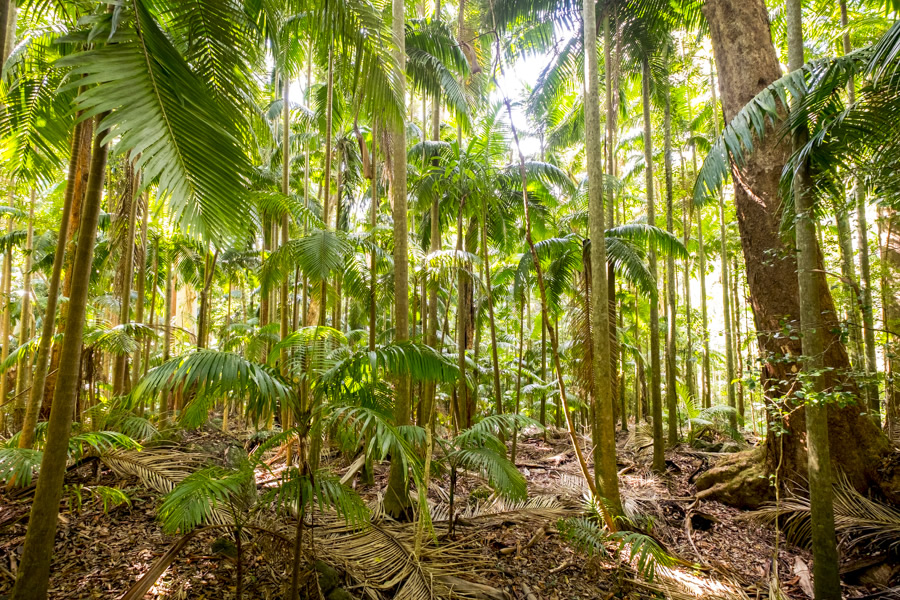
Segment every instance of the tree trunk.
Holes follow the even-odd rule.
[[[2,282],[3,286],[2,292],[4,305],[2,321],[2,350],[0,350],[0,362],[4,361],[8,358],[11,333],[11,274],[12,251],[11,246],[7,248],[4,255],[3,272]],[[0,403],[6,403],[9,390],[9,380],[8,373],[0,374]],[[8,220],[7,233],[13,232],[13,219],[11,215]],[[10,206],[12,206],[12,192],[10,192]]]
[[[676,275],[674,257],[671,252],[666,255],[666,305],[667,309],[666,348],[666,400],[668,415],[668,446],[675,446],[678,442],[677,350],[676,337],[677,333],[676,322],[676,288],[675,279]],[[669,89],[667,85],[664,112],[664,157],[666,200],[666,229],[671,235],[674,231],[674,208],[672,162],[671,99]]]
[[[62,297],[70,298],[72,287],[73,264],[76,246],[75,242],[80,226],[82,207],[89,176],[89,167],[91,159],[94,122],[89,119],[81,122],[82,127],[77,141],[79,148],[73,183],[72,203],[69,228],[66,237],[63,271]],[[55,392],[56,376],[58,372],[61,346],[55,343],[51,348],[51,356],[44,388],[40,415],[44,418],[49,417],[53,397]],[[65,302],[59,305],[58,332],[64,332],[69,303]]]
[[[777,135],[770,134],[758,142],[744,167],[735,174],[735,202],[758,340],[764,363],[760,374],[769,399],[784,396],[794,379],[795,359],[803,353],[799,342],[789,329],[796,326],[800,308],[796,260],[779,235],[779,179],[791,148]],[[782,75],[770,35],[767,9],[761,0],[712,0],[704,6],[720,76],[722,107],[727,122],[760,91]],[[790,402],[783,407],[784,419],[770,409],[769,420],[779,420],[790,435],[767,436],[763,459],[743,455],[722,463],[696,480],[703,497],[714,497],[733,504],[752,507],[772,497],[767,475],[781,463],[780,482],[807,475],[807,460],[804,410]],[[879,468],[881,456],[889,449],[886,438],[858,405],[852,402],[843,407],[828,407],[829,433],[832,460],[859,490],[880,482]],[[816,292],[821,301],[826,367],[831,370],[825,379],[841,379],[850,367],[845,348],[833,332],[838,328],[828,285],[822,273],[816,273]],[[846,389],[854,390],[852,381],[842,381]]]
[[[19,347],[23,346],[31,338],[32,316],[31,300],[33,293],[31,283],[34,213],[36,195],[33,186],[30,191],[30,203],[24,263],[22,270],[23,280],[23,289],[19,325]],[[16,374],[16,381],[15,424],[17,428],[23,427],[25,421],[26,404],[24,395],[27,391],[31,377],[31,358],[22,356],[18,362]]]
[[[14,0],[0,0],[0,52],[2,52],[2,61],[0,61],[0,68],[4,65],[11,51],[14,38],[16,23],[16,4]]]
[[[702,207],[698,207],[697,214],[698,247],[699,265],[699,275],[701,295],[701,308],[702,338],[703,352],[701,369],[702,391],[702,408],[711,408],[711,375],[708,314],[706,284],[706,255],[704,240]]]
[[[393,235],[395,330],[395,341],[401,343],[409,340],[409,322],[408,290],[409,284],[406,143],[405,119],[391,124],[391,154],[390,175],[393,222]],[[410,506],[407,469],[401,456],[396,451],[392,456],[388,487],[385,493],[384,504],[385,511],[394,518],[409,518]],[[406,96],[405,74],[406,66],[404,0],[392,0],[391,27],[397,46],[394,51],[398,70],[399,96],[405,100]],[[409,378],[401,375],[395,383],[394,425],[399,426],[409,425],[410,415]]]
[[[887,344],[885,354],[888,366],[885,380],[887,427],[893,440],[900,438],[900,288],[896,284],[892,286],[884,285],[884,327],[887,331]],[[882,259],[886,274],[884,282],[897,282],[900,277],[900,213],[890,209],[884,209],[884,235],[882,241]]]
[[[148,251],[149,246],[148,242],[149,194],[145,191],[142,196],[142,212],[140,238],[137,247],[140,251],[137,262],[139,267],[136,282],[136,289],[135,322],[144,324],[146,286]],[[143,356],[144,350],[149,342],[149,340],[141,345],[141,349],[135,353],[132,361],[131,386],[137,382],[141,374],[141,365],[147,361]],[[143,401],[139,410],[143,411]]]
[[[728,404],[733,410],[729,415],[729,425],[732,431],[737,431],[736,398],[734,388],[734,353],[732,333],[731,304],[729,297],[730,293],[729,268],[726,231],[724,194],[721,187],[718,191],[718,200],[720,231],[720,260],[723,306],[723,314],[725,333],[726,359],[726,385]],[[713,70],[712,60],[710,60],[710,85],[714,109],[713,113],[716,136],[719,137],[719,125],[715,79]]]
[[[136,184],[134,171],[130,160],[126,159],[128,161],[125,171],[126,183],[122,200],[127,215],[123,233],[122,252],[117,275],[120,299],[119,325],[124,325],[130,321],[130,305],[133,275],[134,253],[134,243],[136,232],[136,220],[138,200],[136,196]],[[122,395],[125,391],[125,384],[127,364],[127,354],[116,354],[113,359],[113,396]]]
[[[24,422],[19,442],[19,448],[31,448],[34,440],[34,429],[37,422],[43,396],[55,323],[62,268],[69,229],[76,174],[76,168],[79,158],[78,153],[80,148],[79,139],[85,122],[79,122],[74,128],[70,162],[57,243],[49,286],[40,344],[35,362],[34,375]]]
[[[595,49],[597,45],[596,8],[594,0],[583,0],[583,22],[585,46],[585,113],[585,156],[587,165],[588,181],[591,276],[591,282],[592,382],[592,440],[594,444],[594,471],[595,483],[614,513],[620,514],[622,510],[616,462],[616,443],[614,383],[611,376],[611,355],[609,301],[609,288],[605,237],[606,221],[604,206],[602,135],[599,107],[599,66]],[[603,15],[604,24],[608,21],[608,15]]]
[[[66,465],[69,438],[78,388],[82,341],[97,226],[103,192],[108,147],[100,142],[104,136],[98,134],[95,138],[88,185],[84,203],[72,276],[73,287],[69,300],[68,322],[63,340],[58,378],[48,426],[47,439],[41,464],[41,468],[30,516],[25,545],[12,595],[12,600],[41,600],[47,597],[53,548]]]
[[[648,260],[653,286],[650,292],[650,345],[651,379],[650,387],[653,428],[653,469],[660,474],[665,471],[665,463],[663,445],[662,409],[659,337],[659,312],[657,255],[655,244],[652,240],[648,244]],[[647,203],[647,222],[652,226],[656,223],[654,193],[652,134],[650,116],[650,70],[648,58],[644,57],[642,64],[642,92],[644,139],[644,149]]]
[[[814,210],[813,185],[808,162],[804,162],[795,173],[792,190],[796,217],[795,222],[800,309],[801,339],[804,374],[808,381],[804,382],[806,405],[806,427],[808,451],[808,465],[814,594],[816,600],[838,600],[842,598],[834,520],[832,483],[832,466],[829,458],[828,399],[819,400],[815,395],[830,393],[821,371],[825,368],[822,309],[816,277],[820,261]],[[786,14],[789,61],[789,69],[794,72],[803,67],[804,59],[801,0],[786,0]],[[805,124],[793,133],[793,151],[799,153],[808,142],[808,131]],[[865,224],[860,223],[862,232]]]
[[[493,292],[491,280],[490,258],[488,250],[487,238],[486,217],[487,213],[485,209],[481,225],[481,237],[483,272],[483,276],[485,280],[487,298],[489,313],[489,322],[491,341],[491,350],[493,373],[494,396],[495,411],[498,415],[503,413],[502,392],[500,385],[500,373],[497,343],[493,298]],[[517,397],[519,393],[517,390]]]

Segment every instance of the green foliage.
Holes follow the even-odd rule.
[[[176,486],[164,499],[157,513],[167,533],[186,532],[221,515],[223,511],[230,511],[231,515],[236,518],[237,512],[249,504],[247,497],[248,486],[253,485],[253,470],[249,466],[236,471],[226,470],[220,467],[209,467],[191,474]]]
[[[182,229],[204,238],[227,239],[245,230],[250,220],[245,181],[250,169],[248,161],[238,142],[232,111],[223,107],[174,46],[150,11],[146,0],[129,0],[119,11],[97,22],[90,34],[79,41],[94,41],[98,47],[59,60],[58,64],[70,70],[71,86],[84,86],[76,101],[87,118],[103,114],[100,131],[117,140],[117,152],[139,155],[134,168],[143,170],[145,182],[158,181],[158,194],[170,197],[172,210]]]
[[[0,447],[0,480],[8,483],[13,481],[16,486],[25,487],[31,485],[32,479],[39,468],[44,454],[38,450],[13,447]]]
[[[646,534],[633,531],[622,530],[611,533],[599,524],[598,514],[587,517],[578,517],[562,520],[557,524],[562,537],[582,552],[589,555],[600,555],[606,557],[614,557],[635,568],[639,575],[651,581],[655,578],[657,566],[667,567],[674,564],[674,559],[668,555],[654,538]]]

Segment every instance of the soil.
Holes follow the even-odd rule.
[[[642,526],[679,562],[669,568],[660,568],[655,581],[680,589],[683,597],[755,595],[768,589],[775,564],[783,591],[791,598],[808,598],[810,553],[780,541],[775,561],[775,530],[745,518],[744,512],[713,501],[697,500],[693,480],[720,457],[681,446],[667,453],[668,472],[661,477],[651,474],[648,461],[634,457],[623,435],[619,442],[621,488],[626,511],[651,517]],[[69,473],[52,569],[50,597],[56,599],[118,599],[178,537],[164,534],[156,517],[160,495],[141,487],[136,480],[123,480],[107,470],[88,465]],[[458,576],[488,585],[500,597],[534,600],[648,598],[651,586],[634,584],[634,573],[607,557],[589,556],[576,552],[557,530],[558,516],[527,515],[460,519],[456,528],[456,539],[470,546],[477,573],[462,573]],[[219,531],[199,534],[146,595],[150,599],[235,598],[237,565],[229,549],[232,542]],[[572,516],[580,514],[584,491],[568,438],[561,432],[548,432],[547,436],[527,435],[519,442],[516,463],[528,482],[530,496],[543,496]],[[29,498],[12,499],[7,489],[0,493],[0,599],[9,594],[23,546],[30,502]],[[289,577],[286,563],[267,549],[250,543],[244,547],[244,598],[281,599]],[[465,473],[458,480],[457,510],[476,516],[490,495],[483,480]],[[130,504],[106,508],[86,490],[97,485],[121,488],[130,497]],[[387,465],[376,466],[375,487],[363,487],[357,478],[354,483],[365,500],[376,500],[387,479]],[[864,576],[844,591],[848,597],[862,596],[877,590]],[[436,477],[428,496],[435,502],[447,501],[446,476]],[[235,439],[206,431],[203,442],[218,448],[234,447]],[[349,584],[334,598],[353,598],[359,591]],[[335,470],[346,469],[348,461],[338,455],[329,459]],[[884,583],[895,583],[896,568]],[[80,507],[75,491],[82,487]],[[883,560],[875,568],[885,570]]]

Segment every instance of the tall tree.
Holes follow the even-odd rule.
[[[65,473],[73,411],[79,391],[81,350],[97,226],[104,187],[108,147],[103,141],[106,136],[98,132],[95,136],[88,185],[82,212],[75,259],[73,265],[73,285],[68,304],[67,327],[63,338],[56,389],[48,424],[47,438],[41,463],[41,471],[31,510],[24,548],[12,595],[12,600],[44,600],[47,596],[53,546]]]
[[[822,309],[815,273],[819,270],[819,256],[814,209],[813,187],[808,164],[804,162],[794,176],[792,191],[796,218],[794,224],[796,241],[800,310],[800,321],[805,385],[806,427],[808,442],[808,475],[809,483],[814,595],[816,600],[838,600],[842,597],[834,519],[832,484],[833,480],[830,456],[828,422],[828,392],[822,371],[825,367]],[[786,11],[789,69],[794,72],[804,65],[802,14],[801,0],[786,0]],[[808,133],[804,125],[795,130],[793,137],[793,148],[796,153],[805,146],[808,140]],[[794,102],[802,101],[802,97],[797,97]]]
[[[734,165],[735,204],[762,364],[761,378],[768,397],[782,397],[788,392],[798,366],[790,359],[803,354],[799,341],[779,333],[796,325],[800,309],[796,258],[779,234],[781,198],[779,191],[780,176],[791,151],[784,139],[772,132],[762,138],[740,167]],[[765,4],[760,0],[714,0],[704,5],[718,70],[722,107],[726,122],[730,122],[747,103],[782,75],[772,40]],[[756,506],[772,494],[767,475],[781,465],[780,480],[790,479],[790,474],[806,475],[807,461],[803,407],[791,406],[789,420],[770,404],[766,414],[775,429],[785,429],[791,435],[769,436],[761,452],[736,455],[698,478],[697,483],[703,497],[714,497],[739,505]],[[886,439],[868,415],[860,416],[860,406],[854,403],[841,407],[830,405],[828,413],[831,459],[860,490],[879,482],[877,467],[887,447]],[[825,378],[840,378],[850,367],[845,348],[834,332],[839,331],[829,287],[823,273],[815,273],[821,308],[825,351],[824,362],[829,371]]]
[[[659,323],[658,275],[656,243],[651,240],[649,244],[648,257],[650,275],[653,282],[649,297],[650,311],[650,343],[651,375],[650,392],[653,434],[653,469],[660,473],[665,471],[664,445],[662,417],[661,378]],[[650,82],[651,78],[649,59],[646,55],[642,59],[642,94],[644,153],[647,205],[647,222],[655,226],[655,193],[653,173],[653,159]]]
[[[390,143],[389,181],[392,204],[393,230],[395,341],[402,342],[409,340],[409,287],[406,140],[405,120],[402,116],[389,121]],[[385,511],[395,518],[408,516],[409,509],[408,478],[407,467],[399,452],[392,454],[391,468],[384,503]],[[405,0],[392,0],[391,25],[394,46],[393,52],[400,99],[406,97]],[[395,382],[394,424],[398,426],[408,425],[410,417],[410,392],[408,376],[399,376]]]
[[[589,221],[591,244],[591,312],[593,392],[593,429],[595,476],[598,488],[615,512],[621,512],[621,503],[616,462],[615,399],[611,370],[609,304],[605,234],[606,230],[604,203],[602,134],[599,107],[599,68],[596,49],[598,45],[596,6],[595,0],[583,0],[583,28],[585,63],[585,146],[588,177]]]

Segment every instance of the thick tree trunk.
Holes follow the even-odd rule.
[[[97,135],[95,140],[89,180],[80,227],[72,277],[73,286],[69,301],[68,322],[62,344],[59,375],[48,425],[48,433],[23,552],[12,596],[12,600],[42,600],[47,597],[51,562],[66,465],[69,438],[78,387],[83,333],[97,226],[103,192],[108,147],[101,143],[103,135]]]
[[[798,364],[793,361],[803,353],[799,342],[789,329],[796,329],[800,306],[796,263],[792,249],[779,236],[780,207],[779,178],[791,149],[779,135],[768,135],[758,143],[744,168],[735,173],[735,202],[758,340],[764,361],[761,374],[770,405],[790,390]],[[727,122],[754,96],[781,75],[769,28],[768,15],[763,0],[712,0],[703,7],[709,25],[718,69],[722,106]],[[715,497],[734,504],[754,507],[772,496],[767,476],[778,464],[782,447],[780,481],[787,481],[794,475],[805,478],[807,461],[804,410],[791,402],[781,405],[786,414],[781,423],[789,435],[768,435],[762,457],[738,457],[709,471],[696,482],[704,497]],[[833,405],[827,410],[832,460],[858,489],[865,489],[879,482],[879,460],[888,447],[887,440],[860,404],[852,403],[841,408]],[[825,351],[823,364],[832,371],[828,378],[839,379],[850,367],[845,347],[833,332],[837,329],[833,301],[823,274],[816,273],[816,292],[821,300]],[[770,420],[782,419],[770,410]]]

